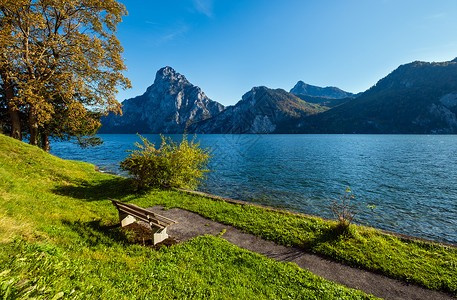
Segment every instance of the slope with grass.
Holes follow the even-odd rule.
[[[39,149],[0,135],[0,299],[30,298],[49,299],[121,299],[194,298],[247,299],[251,298],[356,299],[372,298],[359,291],[349,289],[318,277],[289,263],[280,263],[234,246],[218,237],[203,236],[175,246],[153,250],[131,242],[130,232],[119,229],[117,212],[107,197],[149,205],[176,197],[186,199],[180,205],[199,200],[204,207],[215,201],[204,198],[196,198],[181,192],[153,191],[140,194],[133,191],[129,180],[96,172],[93,165],[80,162],[66,161],[45,153]]]

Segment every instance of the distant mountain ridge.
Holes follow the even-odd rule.
[[[188,82],[186,78],[169,67],[162,68],[157,73],[154,83],[143,95],[123,101],[123,116],[109,115],[102,120],[101,133],[252,133],[348,133],[457,134],[457,58],[448,62],[430,63],[418,61],[400,66],[364,93],[355,94],[347,92],[335,87],[322,88],[306,84],[300,81],[291,89],[291,93],[281,89],[272,89],[262,86],[253,88],[243,96],[239,102],[226,108],[217,102],[210,99],[197,87]]]
[[[99,133],[183,133],[189,124],[209,118],[224,110],[224,105],[210,99],[202,92],[200,88],[192,84],[182,75],[178,73],[172,68],[168,66],[160,69],[157,73],[153,85],[149,86],[143,95],[123,101],[123,116],[111,114],[102,119],[102,126]]]
[[[236,105],[228,107],[218,115],[203,121],[193,124],[188,128],[189,132],[196,133],[240,134],[247,133],[285,133],[290,131],[288,127],[291,120],[298,120],[306,116],[322,112],[323,108],[316,104],[310,104],[291,94],[281,89],[275,90],[262,86],[252,88],[249,92],[245,93],[242,98]]]
[[[344,91],[336,87],[320,87],[312,85],[307,84],[302,81],[298,81],[296,85],[289,92],[295,95],[304,95],[316,97],[332,98],[337,99],[355,97],[356,95],[352,93]]]
[[[347,102],[353,99],[362,93],[355,94],[348,92],[342,90],[336,87],[320,87],[307,84],[302,81],[298,81],[296,85],[289,92],[303,100],[309,103],[314,103],[329,109]]]
[[[354,99],[354,97],[340,98],[332,98],[315,96],[311,96],[303,94],[298,94],[294,96],[296,96],[306,102],[311,103],[317,104],[323,107],[325,107],[329,109],[337,106],[352,100]]]
[[[422,62],[418,61],[402,65],[381,80],[374,86],[355,99],[315,116],[307,117],[296,125],[301,133],[389,133],[396,134],[400,133],[407,134],[457,134],[457,59],[446,62]]]

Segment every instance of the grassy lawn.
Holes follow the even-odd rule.
[[[225,222],[244,227],[243,218],[252,217],[255,212],[248,206],[238,206],[174,191],[151,191],[139,194],[132,191],[129,180],[95,172],[92,165],[80,162],[62,160],[47,154],[39,149],[0,135],[0,299],[30,298],[47,299],[108,299],[205,298],[228,299],[272,298],[335,299],[363,299],[372,298],[359,291],[346,288],[318,277],[289,263],[280,263],[234,246],[219,237],[202,236],[185,243],[157,250],[131,243],[131,232],[119,229],[117,212],[107,197],[133,202],[145,206],[156,204],[185,207],[194,210],[200,209],[208,215],[225,215]],[[274,220],[279,217],[268,211],[260,211],[259,223],[267,217]],[[277,233],[272,231],[269,239],[276,239]],[[283,243],[289,238],[285,234]],[[261,232],[268,230],[264,226]]]
[[[196,212],[213,220],[229,224],[266,239],[271,240],[283,245],[300,247],[343,263],[349,265],[384,274],[390,277],[417,284],[432,289],[446,291],[457,295],[457,249],[418,241],[406,241],[371,228],[360,226],[351,226],[350,231],[344,234],[339,234],[334,223],[311,217],[306,217],[288,213],[262,209],[255,206],[234,204],[212,199],[202,196],[189,194],[179,191],[173,191],[153,190],[143,194],[133,194],[128,192],[131,188],[130,180],[122,178],[113,179],[58,188],[57,192],[77,198],[85,199],[89,198],[95,201],[104,201],[109,190],[111,196],[126,202],[131,202],[144,207],[156,205],[161,205],[167,208],[177,207]]]
[[[297,246],[346,264],[383,274],[432,289],[446,291],[457,295],[457,248],[450,247],[418,241],[402,240],[372,228],[351,225],[350,231],[343,234],[339,233],[335,223],[316,218],[269,210],[249,205],[232,204],[196,195],[186,195],[179,191],[174,192],[154,191],[145,195],[132,197],[126,196],[121,200],[132,202],[144,207],[155,205],[161,205],[167,208],[178,207],[190,210],[217,221],[234,226],[261,237],[288,246]]]

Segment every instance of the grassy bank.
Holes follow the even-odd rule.
[[[406,241],[371,228],[356,226],[352,226],[350,232],[345,234],[339,234],[333,223],[325,221],[319,218],[309,218],[287,213],[268,210],[253,206],[228,203],[197,195],[191,195],[178,191],[168,191],[154,190],[142,195],[122,194],[117,197],[123,201],[135,203],[144,207],[156,205],[161,205],[167,208],[177,207],[191,210],[211,219],[234,226],[261,237],[288,246],[297,246],[346,264],[383,274],[390,277],[417,284],[432,289],[446,291],[457,295],[457,249],[418,241]],[[75,197],[87,197],[88,192],[95,199],[102,200],[106,193],[104,186],[110,183],[105,182],[98,185],[73,187],[65,191]],[[128,180],[117,177],[115,186],[124,186],[123,190],[128,190],[130,184]]]
[[[213,220],[229,224],[266,239],[271,240],[283,245],[300,247],[340,262],[386,275],[390,277],[413,283],[432,289],[446,291],[457,295],[457,248],[450,247],[418,241],[404,240],[381,232],[376,229],[352,225],[349,232],[343,234],[339,233],[335,223],[325,221],[319,218],[305,217],[293,214],[263,209],[255,206],[234,204],[219,201],[196,195],[184,195],[180,192],[172,192],[154,191],[140,197],[125,197],[123,201],[130,201],[143,206],[160,205],[169,208],[176,207],[183,208],[196,212]]]
[[[318,277],[289,263],[280,263],[234,246],[219,237],[203,236],[175,246],[154,250],[131,242],[131,232],[119,229],[117,212],[107,197],[136,202],[145,206],[150,205],[157,201],[165,205],[169,199],[184,198],[180,205],[196,201],[207,207],[212,202],[205,198],[198,198],[175,192],[159,191],[137,194],[132,191],[128,180],[93,171],[95,166],[80,162],[65,161],[49,155],[38,149],[0,135],[0,299],[30,298],[53,299],[117,299],[192,298],[247,299],[253,298],[354,299],[371,298],[361,292],[346,288]],[[173,200],[170,205],[179,205]]]
[[[234,204],[177,191],[154,190],[139,194],[131,191],[130,180],[94,172],[92,166],[87,164],[60,160],[0,135],[0,198],[4,201],[0,209],[0,238],[6,248],[23,247],[24,239],[29,246],[42,243],[55,247],[69,259],[69,263],[76,264],[81,259],[93,262],[93,268],[106,275],[109,268],[101,265],[104,259],[119,259],[119,263],[131,267],[144,260],[144,248],[129,244],[124,234],[110,227],[118,222],[116,211],[106,199],[110,197],[145,207],[155,205],[184,208],[198,213],[211,219],[235,226],[266,239],[288,246],[297,246],[344,263],[380,273],[432,289],[447,291],[457,295],[457,249],[415,241],[405,241],[370,228],[353,226],[348,234],[338,234],[333,224],[318,218],[309,218],[288,213],[266,210],[255,206]],[[191,245],[210,242],[221,247],[225,243],[219,239],[206,237],[164,251],[177,251]],[[5,275],[19,280],[28,272],[18,268]],[[226,277],[221,270],[218,285],[232,285],[230,277]],[[217,278],[212,274],[205,277],[203,271],[192,271],[200,274],[204,283]],[[23,236],[18,245],[13,247],[10,241],[12,236]],[[214,264],[220,257],[208,254],[206,264]],[[97,282],[89,284],[101,290],[111,290]],[[257,264],[248,263],[252,268],[263,269],[260,257]],[[197,289],[196,285],[189,287],[189,294],[178,295],[191,295]],[[298,295],[303,286],[299,285],[291,295]],[[228,270],[233,263],[229,263],[217,269]],[[302,270],[291,277],[306,277]],[[136,271],[127,276],[141,276]],[[354,293],[343,297],[355,297]],[[244,291],[238,290],[239,295],[243,295]],[[260,283],[259,289],[267,283]],[[166,286],[173,283],[165,281]],[[276,285],[270,289],[279,289]],[[268,297],[273,295],[259,294]]]

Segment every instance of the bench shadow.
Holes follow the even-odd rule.
[[[116,244],[120,244],[125,245],[130,244],[128,237],[121,230],[120,224],[106,225],[101,224],[100,220],[86,222],[78,221],[71,221],[63,220],[62,223],[69,228],[74,232],[77,233],[87,246],[92,247],[101,245],[108,246],[112,246]]]
[[[141,194],[146,191],[139,191],[136,189],[132,179],[128,178],[117,177],[115,178],[106,179],[98,182],[80,181],[71,186],[63,185],[53,189],[52,192],[58,195],[71,197],[78,199],[84,199],[88,201],[96,201],[105,200],[108,198],[121,198],[133,194]]]
[[[293,261],[308,253],[305,250],[297,248],[288,248],[286,249],[281,249],[281,251],[272,251],[274,250],[266,251],[260,251],[262,255],[272,258],[278,261],[282,261],[289,262]]]

